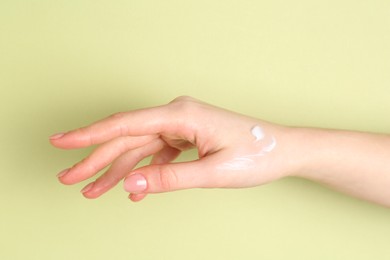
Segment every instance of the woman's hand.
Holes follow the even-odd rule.
[[[156,193],[193,188],[236,188],[257,186],[294,173],[300,170],[301,163],[293,142],[289,135],[292,129],[262,121],[209,105],[189,97],[180,97],[163,106],[115,114],[91,125],[62,134],[53,135],[49,141],[58,148],[71,149],[99,145],[89,156],[69,169],[64,170],[57,176],[63,184],[74,184],[93,177],[106,166],[111,165],[105,173],[85,187],[82,192],[86,198],[97,198],[125,178],[124,187],[132,201],[139,201],[149,193]],[[199,159],[193,161],[176,163],[172,162],[182,151],[195,148],[198,150]],[[150,165],[135,169],[136,164],[148,156],[153,156]]]
[[[294,175],[320,182],[351,195],[385,205],[390,207],[390,136],[366,133],[308,128],[292,128],[284,127],[235,113],[209,105],[189,97],[180,97],[163,106],[116,114],[108,118],[88,126],[65,133],[53,135],[50,140],[53,145],[60,148],[71,149],[99,145],[96,150],[84,160],[58,174],[60,181],[65,184],[74,184],[92,177],[107,166],[111,165],[105,173],[82,190],[83,195],[88,198],[97,198],[124,178],[124,189],[130,193],[130,199],[134,201],[142,200],[148,193],[156,193],[193,188],[236,188],[257,186],[285,176]],[[171,163],[183,150],[197,148],[199,158],[193,161],[177,163]],[[134,170],[138,162],[149,156],[153,156],[151,164]]]

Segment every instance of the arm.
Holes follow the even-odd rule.
[[[381,204],[386,206],[390,206],[390,135],[373,134],[357,132],[316,129],[305,129],[301,128],[296,130],[296,135],[294,138],[298,141],[296,145],[301,148],[305,158],[304,166],[300,172],[297,172],[297,176],[323,183],[342,192],[367,200]]]
[[[390,206],[390,166],[387,162],[390,158],[390,137],[353,132],[284,127],[221,109],[188,97],[181,97],[164,106],[116,114],[89,126],[53,136],[49,139],[54,146],[66,149],[74,149],[98,144],[97,149],[86,158],[72,167],[61,172],[58,176],[60,181],[65,184],[73,184],[91,178],[106,166],[111,165],[107,171],[81,191],[86,198],[97,198],[125,178],[124,187],[133,201],[142,200],[147,194],[194,188],[240,188],[261,185],[286,176],[298,176],[325,183],[335,188],[361,198]],[[199,159],[189,162],[171,163],[182,151],[193,148],[198,149]],[[135,169],[137,163],[148,156],[153,156],[150,165]]]

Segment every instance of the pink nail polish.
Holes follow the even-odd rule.
[[[69,167],[68,169],[66,169],[57,174],[57,177],[60,178],[66,175],[70,169]]]
[[[65,135],[65,133],[59,133],[55,134],[49,137],[50,140],[54,140],[59,139]]]
[[[81,190],[81,193],[85,193],[89,191],[93,188],[94,184],[94,182],[93,182],[91,183],[90,183]]]
[[[146,190],[147,186],[147,182],[144,176],[140,174],[136,173],[136,174],[131,175],[125,179],[124,184],[124,188],[127,192],[136,193]]]

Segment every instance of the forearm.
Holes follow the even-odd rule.
[[[345,131],[315,129],[303,128],[292,130],[297,155],[301,157],[302,166],[297,175],[297,176],[309,179],[323,183],[341,191],[363,199],[375,202],[383,205],[390,206],[390,135],[384,135]]]

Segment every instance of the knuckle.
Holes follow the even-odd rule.
[[[124,117],[125,116],[125,112],[118,112],[116,113],[115,113],[109,116],[109,118],[115,119],[119,119]]]
[[[187,101],[195,101],[195,99],[190,96],[182,95],[183,96],[179,96],[172,100],[170,103],[173,103]]]
[[[75,166],[79,167],[79,166],[83,167],[84,171],[89,174],[94,174],[98,172],[99,172],[99,168],[96,165],[94,159],[92,155],[89,156],[85,158]]]
[[[127,136],[129,132],[129,129],[127,125],[122,123],[123,124],[119,124],[118,127],[119,135],[122,136]]]
[[[169,103],[171,110],[172,111],[176,113],[180,113],[180,115],[184,115],[186,117],[196,114],[200,106],[198,101],[197,100],[187,96],[180,96]]]
[[[144,158],[148,156],[143,151],[143,149],[135,149],[137,150],[130,151],[129,155],[130,153],[131,155],[133,160],[137,162],[139,162],[144,159]]]
[[[92,145],[96,144],[96,142],[93,135],[91,133],[92,131],[91,126],[83,127],[76,130],[75,132],[77,135],[84,136],[87,143],[87,145]]]
[[[159,166],[159,174],[161,187],[163,191],[172,191],[177,189],[179,183],[177,174],[173,168],[169,166]]]
[[[109,116],[109,119],[114,120],[112,121],[116,123],[116,127],[119,135],[121,136],[125,136],[127,135],[129,130],[128,131],[128,126],[125,124],[123,119],[126,117],[127,113],[125,112],[118,112]]]

